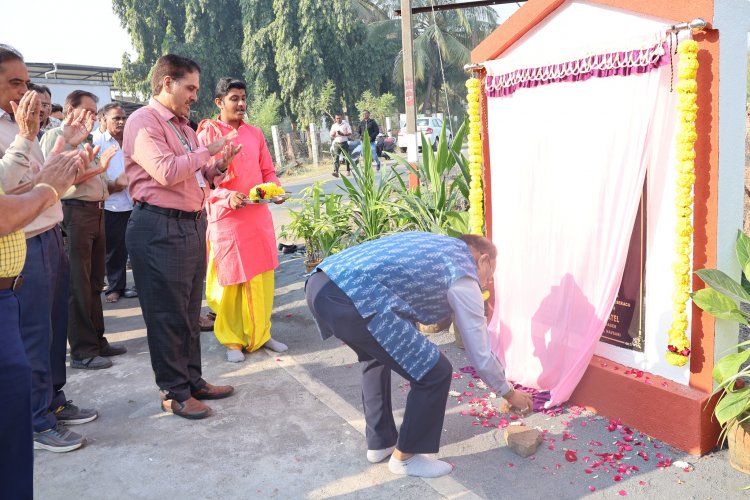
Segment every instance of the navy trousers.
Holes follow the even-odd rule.
[[[20,306],[20,322],[21,336],[27,358],[32,370],[32,383],[31,396],[33,416],[33,426],[36,433],[55,427],[56,421],[52,410],[65,403],[65,396],[62,390],[66,380],[67,315],[68,309],[68,272],[67,259],[64,252],[60,229],[56,227],[27,240],[27,255],[23,270],[24,284],[16,293]]]
[[[161,389],[163,398],[184,401],[191,397],[191,393],[205,387],[206,382],[202,379],[199,320],[207,261],[206,256],[206,217],[196,220],[174,218],[143,209],[136,205],[128,223],[126,238],[139,300],[146,325],[149,350],[157,385]]]
[[[3,289],[0,293],[0,399],[3,403],[3,409],[0,413],[0,428],[2,432],[0,459],[0,499],[31,499],[33,495],[33,441],[31,417],[31,369],[26,358],[20,334],[19,303],[14,293]]]
[[[351,299],[322,272],[317,272],[308,279],[305,289],[308,306],[319,325],[324,326],[357,353],[359,360],[362,364],[362,399],[366,424],[366,437],[368,449],[377,450],[396,445],[399,450],[405,453],[438,453],[453,366],[442,353],[436,365],[420,380],[414,379],[395,361],[375,339],[366,327],[370,319],[361,317]],[[393,370],[411,383],[401,427],[398,431],[393,417],[391,398],[391,374]]]
[[[106,259],[106,273],[108,285],[106,293],[108,295],[113,292],[123,293],[126,287],[126,269],[128,254],[125,241],[125,235],[131,211],[116,212],[105,210]]]

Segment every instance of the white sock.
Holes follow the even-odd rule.
[[[262,347],[267,348],[275,352],[283,352],[288,349],[287,345],[272,338],[270,338]]]
[[[244,361],[245,357],[242,351],[233,349],[227,349],[226,354],[226,358],[228,362],[238,363]]]
[[[408,460],[402,461],[397,459],[392,455],[389,462],[389,469],[393,474],[421,477],[437,478],[448,474],[452,472],[453,466],[449,463],[420,454],[416,454]]]
[[[376,450],[367,450],[367,460],[372,463],[377,463],[381,462],[386,458],[392,454],[395,448],[395,445],[384,449]]]

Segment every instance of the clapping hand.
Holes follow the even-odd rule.
[[[86,170],[75,180],[75,184],[79,185],[96,176],[107,171],[112,158],[117,152],[119,148],[115,145],[106,150],[101,156],[99,161],[99,166]],[[89,161],[88,165],[92,162],[96,154],[100,149],[99,145],[92,149],[88,144],[83,151],[78,151],[82,153]]]
[[[40,128],[40,120],[41,102],[38,94],[34,91],[27,91],[18,103],[10,102],[14,115],[15,120],[19,127],[19,135],[30,141],[35,141]]]
[[[210,155],[213,156],[220,152],[229,142],[236,138],[238,134],[237,130],[233,130],[226,135],[221,137],[207,146]]]
[[[64,118],[63,137],[68,145],[74,148],[80,144],[86,139],[93,128],[95,118],[95,114],[88,110],[79,108],[70,111]]]
[[[62,151],[64,147],[65,143],[62,137],[58,137],[56,142],[42,169],[34,176],[33,183],[47,183],[55,189],[59,196],[63,195],[72,185],[80,171],[85,168],[85,156],[82,151],[76,150]]]

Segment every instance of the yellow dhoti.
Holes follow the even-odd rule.
[[[270,339],[271,319],[274,295],[274,270],[267,271],[253,277],[247,282],[223,287],[219,284],[215,268],[213,251],[209,255],[206,284],[206,296],[209,307],[217,314],[213,332],[220,343],[230,349],[244,349],[249,352],[257,350]]]

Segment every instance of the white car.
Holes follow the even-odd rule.
[[[433,150],[437,149],[441,130],[443,125],[442,119],[435,117],[419,117],[416,119],[417,131],[417,139],[420,150],[421,148],[421,134],[423,134],[429,143],[432,144]],[[401,152],[406,152],[407,147],[406,138],[406,123],[402,121],[398,135],[398,146]],[[449,145],[452,141],[452,134],[450,130],[446,130],[446,136]]]

